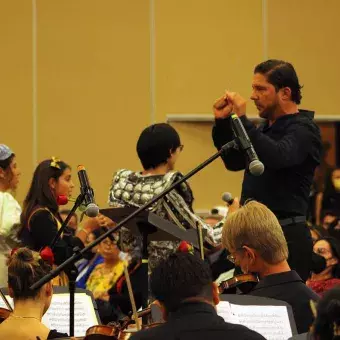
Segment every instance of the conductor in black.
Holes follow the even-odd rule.
[[[250,199],[254,199],[264,204],[273,211],[279,220],[286,238],[289,250],[289,257],[288,261],[292,269],[296,270],[304,281],[310,274],[312,251],[312,240],[306,224],[306,217],[308,205],[308,199],[315,168],[319,165],[322,146],[319,129],[313,120],[315,112],[299,109],[299,105],[301,101],[301,87],[295,70],[291,63],[280,60],[268,60],[256,66],[253,75],[251,100],[253,100],[260,117],[264,120],[258,127],[246,117],[246,101],[239,93],[228,91],[220,98],[215,101],[213,108],[215,119],[212,135],[215,146],[218,150],[226,143],[234,139],[232,127],[232,113],[236,114],[241,120],[260,161],[264,164],[265,170],[261,176],[253,176],[247,168],[247,159],[243,151],[234,149],[221,156],[227,169],[233,171],[245,170],[242,186],[241,204]]]

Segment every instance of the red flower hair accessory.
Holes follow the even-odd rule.
[[[185,241],[181,241],[181,243],[179,245],[177,250],[180,252],[194,254],[194,250],[193,246],[189,243]]]
[[[45,261],[51,265],[55,264],[54,263],[54,255],[51,248],[47,246],[46,246],[39,253],[41,258]]]

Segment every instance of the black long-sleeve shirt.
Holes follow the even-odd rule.
[[[24,228],[21,237],[23,244],[36,251],[39,251],[46,246],[50,246],[52,241],[58,232],[58,227],[55,220],[52,215],[48,210],[39,210],[33,214],[30,220],[30,228]],[[70,236],[64,234],[64,237],[59,239],[55,245],[53,251],[55,259],[55,264],[59,265],[73,255],[73,248],[77,246],[82,249],[84,246],[82,242],[79,238]]]
[[[265,172],[260,176],[252,176],[247,168],[247,160],[243,151],[232,149],[222,156],[223,161],[227,169],[236,171],[245,169],[241,198],[241,205],[248,199],[254,199],[264,204],[275,213],[278,218],[283,218],[295,216],[305,216],[307,212],[309,194],[315,169],[320,162],[320,155],[322,146],[319,129],[313,121],[314,112],[301,110],[296,114],[291,114],[280,117],[270,126],[267,122],[257,127],[244,115],[240,118],[246,130],[260,160],[265,165]],[[230,116],[225,119],[216,119],[213,129],[213,138],[215,146],[219,149],[226,143],[234,139]]]

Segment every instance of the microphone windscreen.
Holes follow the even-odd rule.
[[[233,202],[233,198],[231,193],[229,192],[225,192],[224,194],[223,192],[222,199],[223,201],[229,204],[232,204]]]
[[[253,160],[249,165],[249,170],[252,175],[257,176],[261,176],[264,171],[264,167],[263,163],[258,160]]]
[[[92,203],[88,204],[86,208],[85,213],[88,217],[96,217],[99,213],[99,208],[96,204]]]
[[[68,197],[64,195],[59,195],[57,198],[57,205],[60,206],[66,205],[68,202]]]

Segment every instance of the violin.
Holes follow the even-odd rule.
[[[241,275],[237,275],[225,281],[222,281],[219,286],[219,290],[220,294],[222,294],[224,290],[236,287],[241,284],[248,282],[257,283],[259,282],[259,279],[257,275],[253,274],[239,274]]]
[[[88,329],[85,336],[84,340],[98,340],[96,339],[105,340],[128,340],[135,331],[129,330],[128,326],[135,322],[132,317],[132,314],[123,318],[118,322],[112,322],[107,325],[103,325],[93,326]],[[150,315],[151,313],[151,307],[148,307],[137,313],[138,314],[138,318]],[[158,326],[158,325],[162,323],[153,323],[146,325],[142,325],[142,329],[146,329]]]

